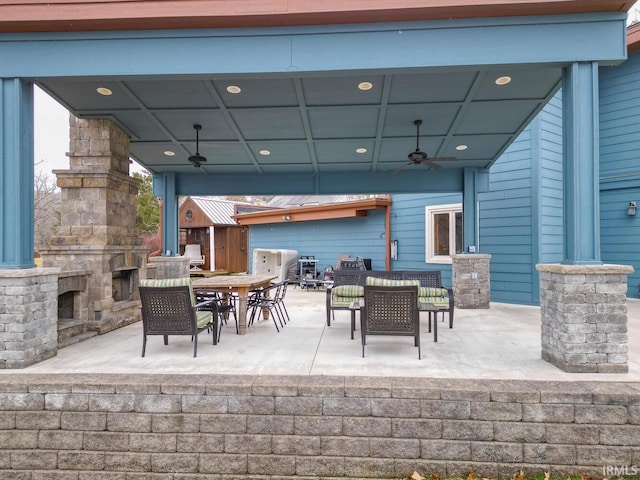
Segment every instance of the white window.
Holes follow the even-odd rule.
[[[425,207],[426,263],[451,263],[451,255],[462,253],[462,204],[447,204],[434,206]]]

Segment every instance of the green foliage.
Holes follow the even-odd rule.
[[[138,193],[137,204],[137,213],[136,222],[140,233],[145,234],[154,233],[158,231],[160,223],[160,199],[154,196],[152,190],[152,179],[151,175],[146,175],[136,172],[132,176],[141,181]]]

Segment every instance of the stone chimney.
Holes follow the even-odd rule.
[[[143,246],[136,227],[136,199],[140,182],[129,176],[129,139],[126,133],[108,119],[80,119],[70,114],[70,170],[56,170],[57,184],[61,191],[61,223],[51,241],[50,247],[41,251],[44,266],[58,266],[64,271],[86,271],[90,274],[87,286],[89,308],[87,330],[103,333],[140,319],[138,289],[139,279],[145,277],[147,248]]]

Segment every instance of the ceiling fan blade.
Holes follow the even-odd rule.
[[[439,165],[432,160],[434,159],[425,159],[425,160],[420,163],[422,163],[430,168],[435,169],[439,169],[443,167]]]
[[[456,161],[458,160],[457,157],[428,157],[428,160],[433,161]]]
[[[391,172],[391,174],[395,174],[400,172],[401,171],[405,169],[409,166],[415,164],[412,162],[408,162],[410,163],[407,163],[401,167]]]

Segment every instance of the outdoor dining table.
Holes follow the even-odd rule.
[[[247,301],[251,290],[270,286],[272,280],[278,277],[271,275],[257,275],[239,274],[237,275],[222,275],[200,278],[193,281],[193,286],[194,290],[218,289],[224,291],[234,292],[238,294],[238,334],[242,335],[246,334],[247,326]]]

